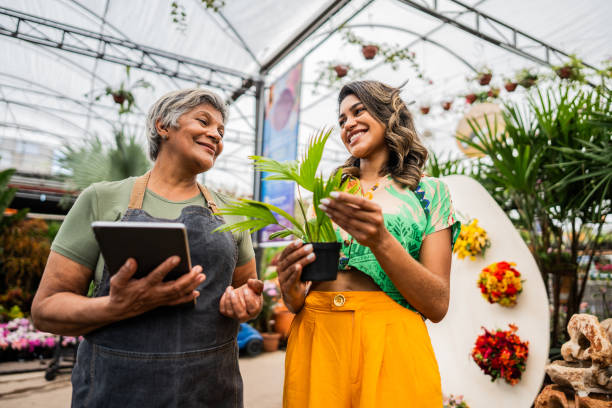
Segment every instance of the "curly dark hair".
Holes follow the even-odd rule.
[[[368,112],[377,120],[385,126],[385,132],[384,139],[389,149],[389,158],[386,164],[380,171],[380,175],[390,174],[397,183],[414,191],[419,184],[428,155],[427,150],[421,142],[415,129],[412,116],[405,104],[400,97],[400,88],[394,88],[377,81],[356,81],[344,85],[340,91],[338,98],[339,106],[347,96],[354,95],[362,102]],[[360,177],[359,158],[351,156],[343,165],[339,166],[345,176]]]

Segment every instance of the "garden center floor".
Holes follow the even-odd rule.
[[[57,378],[52,381],[45,381],[43,371],[31,373],[0,375],[0,405],[4,408],[63,408],[70,407],[71,387],[69,374],[58,374]],[[272,408],[281,407],[285,351],[268,352],[255,357],[241,357],[239,361],[244,383],[245,408]],[[40,367],[40,362],[29,362],[17,363],[0,363],[0,373],[10,370],[22,370]]]

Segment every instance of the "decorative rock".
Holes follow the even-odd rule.
[[[534,404],[535,408],[570,408],[570,403],[568,397],[564,388],[554,384],[552,385],[547,385],[538,396]],[[572,408],[575,405],[572,403]],[[570,395],[570,401],[572,400]]]
[[[561,353],[565,361],[555,361],[546,367],[546,371],[554,383],[564,386],[569,386],[581,397],[585,397],[590,393],[612,394],[612,383],[611,374],[612,352],[611,335],[612,319],[608,319],[600,324],[595,316],[584,314],[577,314],[572,316],[568,325],[568,331],[571,339],[562,346]]]
[[[591,395],[588,397],[581,397],[574,394],[571,390],[555,384],[547,385],[538,396],[534,404],[534,408],[611,408],[612,400],[609,395],[595,394]]]

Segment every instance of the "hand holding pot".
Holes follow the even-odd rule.
[[[277,271],[281,290],[284,301],[290,311],[296,313],[302,308],[306,294],[306,290],[310,283],[301,281],[301,274],[304,267],[315,260],[315,256],[312,245],[308,244],[306,245],[300,240],[295,240],[286,247],[281,254],[277,266]]]
[[[333,222],[353,237],[358,243],[371,249],[380,243],[390,234],[384,224],[384,220],[381,208],[377,203],[358,196],[346,193],[336,192],[332,192],[330,196],[334,199],[322,199],[319,207],[328,215]]]

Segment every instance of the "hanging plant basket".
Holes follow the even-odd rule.
[[[120,104],[120,105],[124,103],[126,99],[126,95],[118,92],[119,93],[114,93],[113,92],[112,97],[115,103]]]
[[[349,68],[347,65],[337,65],[333,67],[334,71],[335,71],[338,78],[341,78],[347,75]]]
[[[518,83],[510,81],[509,81],[504,84],[506,91],[510,92],[514,92],[516,88],[518,85]]]
[[[557,68],[556,72],[559,77],[563,79],[567,79],[571,78],[573,74],[573,70],[571,66],[567,65]]]
[[[443,101],[441,105],[444,110],[447,111],[451,109],[452,105],[452,101]]]
[[[362,49],[362,53],[364,57],[366,60],[370,60],[374,58],[377,54],[380,48],[376,45],[369,44],[371,45],[363,45]]]
[[[491,98],[496,98],[498,97],[500,93],[500,89],[498,88],[490,88],[487,92],[487,96]]]
[[[472,104],[476,101],[478,97],[477,94],[473,93],[470,93],[465,96],[466,101],[468,104]]]
[[[492,74],[488,72],[483,73],[479,74],[478,79],[479,84],[484,86],[489,84],[492,78]]]

